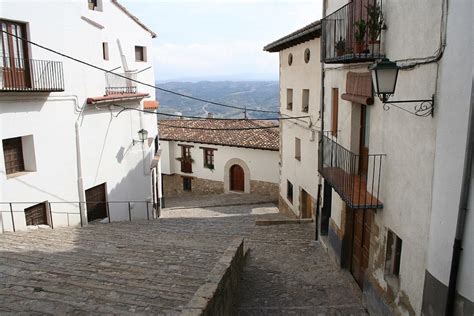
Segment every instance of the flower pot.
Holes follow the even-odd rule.
[[[364,43],[362,42],[356,42],[354,45],[354,51],[356,54],[360,54],[363,53],[364,47]]]

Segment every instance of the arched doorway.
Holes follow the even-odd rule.
[[[239,165],[235,164],[231,166],[230,171],[230,190],[235,191],[242,191],[242,193],[245,189],[245,179],[244,172],[243,168]]]

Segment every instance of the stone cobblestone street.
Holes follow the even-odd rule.
[[[314,226],[310,224],[269,226],[255,226],[255,218],[282,218],[274,205],[261,197],[244,195],[220,196],[169,200],[159,220],[90,225],[85,228],[73,228],[41,229],[0,235],[0,314],[20,313],[35,314],[103,314],[126,314],[130,313],[153,314],[177,314],[187,303],[202,283],[230,242],[237,237],[246,239],[247,247],[251,248],[244,271],[239,313],[243,315],[280,314],[317,314],[344,315],[365,313],[356,294],[342,274],[334,266],[320,245],[311,242]]]

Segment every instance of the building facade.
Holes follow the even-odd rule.
[[[472,50],[462,48],[466,41],[459,34],[472,26],[472,3],[468,1],[450,2],[449,6],[445,0],[412,2],[359,0],[349,1],[324,1],[321,42],[321,61],[323,65],[322,98],[323,120],[321,138],[319,171],[324,179],[320,227],[321,238],[342,268],[349,270],[362,291],[365,302],[371,314],[439,315],[444,313],[461,180],[472,88]],[[471,315],[473,311],[474,285],[472,278],[472,253],[472,217],[468,221],[455,305],[456,315]],[[383,58],[388,58],[400,67],[395,94],[384,104],[375,94],[368,66]],[[434,112],[430,102],[399,103],[390,104],[390,100],[429,100],[434,97]]]
[[[274,196],[277,200],[279,179],[278,168],[279,157],[278,152],[279,145],[278,126],[272,123],[262,121],[222,120],[178,120],[160,120],[160,141],[164,198],[187,194],[220,194],[232,192],[253,193]]]
[[[0,47],[1,63],[3,71],[0,75],[0,139],[2,139],[0,161],[0,215],[3,231],[24,229],[30,225],[42,225],[59,226],[83,224],[95,219],[108,218],[113,221],[151,216],[158,207],[160,195],[159,166],[155,157],[157,142],[152,141],[157,137],[156,115],[142,112],[144,107],[151,113],[157,108],[154,89],[139,85],[130,78],[151,84],[155,82],[151,53],[153,33],[116,0],[83,1],[64,3],[16,2],[2,3],[0,23],[3,32]],[[107,73],[56,54],[40,47],[35,43],[113,72],[123,77]]]
[[[315,215],[316,201],[318,193],[318,176],[317,172],[318,160],[318,134],[321,122],[320,107],[321,68],[320,59],[320,46],[321,24],[319,20],[265,46],[264,51],[279,53],[280,92],[280,113],[283,118],[298,117],[303,118],[282,120],[280,124],[280,179],[279,208],[281,212],[291,217],[310,218]]]

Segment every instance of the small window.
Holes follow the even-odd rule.
[[[304,53],[304,59],[305,63],[307,63],[310,61],[311,53],[310,55],[310,50],[311,49],[307,48]]]
[[[138,62],[146,62],[147,60],[146,47],[142,46],[135,46],[135,60]]]
[[[293,203],[293,186],[291,182],[287,180],[287,198],[290,203]]]
[[[25,171],[23,152],[22,137],[14,137],[16,138],[5,139],[2,141],[4,156],[6,174],[8,175],[16,173]]]
[[[302,112],[303,112],[307,113],[309,110],[309,93],[310,93],[309,89],[303,89],[302,94]]]
[[[399,277],[400,269],[401,256],[402,246],[402,241],[395,233],[390,230],[388,230],[387,238],[387,242],[385,262],[385,275],[390,277]]]
[[[88,0],[88,8],[91,10],[98,11],[102,11],[102,1],[100,0]]]
[[[295,138],[295,159],[299,161],[301,161],[301,140],[299,138]]]
[[[293,62],[293,55],[290,53],[288,56],[288,65],[291,66]]]
[[[332,119],[331,124],[331,134],[336,137],[337,137],[338,129],[338,101],[339,97],[338,88],[333,88],[332,91],[332,109],[331,113]]]
[[[183,177],[183,190],[186,191],[192,191],[192,179],[188,177]]]
[[[182,156],[180,157],[185,158],[191,158],[191,147],[189,146],[181,146]]]
[[[108,44],[107,42],[103,42],[102,45],[103,55],[103,59],[105,60],[109,60],[109,55]]]
[[[213,170],[214,168],[214,153],[215,149],[207,148],[203,148],[204,156],[204,167]]]
[[[287,110],[292,110],[293,108],[293,90],[291,89],[287,89]]]

